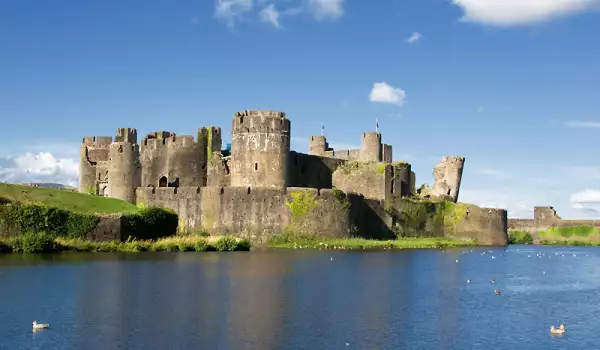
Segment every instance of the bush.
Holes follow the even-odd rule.
[[[220,238],[215,244],[216,250],[219,251],[233,251],[237,250],[238,243],[236,239],[232,237],[228,236],[227,236]]]
[[[98,216],[73,212],[56,208],[47,207],[42,205],[14,203],[5,203],[0,206],[0,235],[7,236],[16,236],[21,235],[27,232],[44,232],[48,235],[55,237],[84,238],[86,233],[94,229],[100,220]]]
[[[175,235],[178,227],[178,217],[176,213],[171,210],[155,207],[141,209],[138,213],[128,214],[125,217],[126,223],[130,236],[140,239],[155,239]]]
[[[521,231],[510,231],[508,235],[509,240],[509,244],[531,244],[533,243],[533,239],[531,235],[529,233]]]
[[[12,237],[9,241],[9,243],[13,252],[24,253],[32,253],[49,252],[58,250],[58,247],[54,240],[54,237],[42,232],[32,233],[31,232],[23,235]]]
[[[194,244],[194,250],[197,252],[202,252],[207,251],[209,250],[209,246],[206,241],[199,241]]]

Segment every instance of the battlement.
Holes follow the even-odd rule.
[[[145,138],[142,145],[145,150],[153,150],[158,149],[163,147],[172,148],[191,148],[195,147],[197,143],[194,138],[194,136],[188,135],[177,135],[173,134],[165,138]]]
[[[280,133],[289,136],[290,132],[290,120],[285,118],[285,113],[281,112],[264,110],[255,110],[253,111],[249,111],[237,112],[234,117],[232,125],[232,134],[255,133]]]
[[[442,162],[446,164],[450,164],[460,166],[462,167],[464,163],[465,159],[465,157],[459,156],[443,156],[442,161]]]
[[[84,146],[91,147],[101,147],[108,148],[113,141],[113,138],[110,136],[89,136],[87,137],[83,137],[82,141],[82,145]]]
[[[189,199],[199,197],[201,197],[201,187],[138,187],[135,191],[137,197],[146,200],[155,200],[178,199]]]
[[[176,136],[176,134],[172,132],[166,131],[156,131],[158,132],[153,132],[149,133],[144,137],[143,141],[154,139],[163,140],[169,137]]]
[[[137,130],[134,128],[118,128],[114,140],[114,142],[125,142],[133,144],[137,144]]]
[[[361,136],[361,139],[364,140],[368,139],[371,140],[379,140],[377,141],[381,142],[381,133],[377,132],[363,132]]]

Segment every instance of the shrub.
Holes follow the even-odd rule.
[[[197,252],[202,252],[207,251],[209,250],[209,246],[206,241],[197,241],[194,245],[194,250]]]
[[[533,239],[531,235],[529,233],[521,231],[510,231],[508,235],[509,240],[509,244],[531,244],[533,243]]]
[[[156,207],[142,208],[139,212],[125,215],[125,219],[131,236],[140,239],[155,239],[173,235],[176,234],[178,226],[178,217],[176,213],[170,210]]]
[[[215,243],[215,247],[217,251],[233,251],[237,250],[238,243],[236,239],[232,237],[228,236],[226,236],[221,238]]]
[[[48,235],[58,237],[83,238],[85,234],[95,228],[99,221],[99,217],[95,215],[78,213],[56,208],[47,207],[43,205],[15,203],[0,204],[0,235],[9,236],[15,236],[23,234],[27,232],[44,232]]]
[[[9,241],[11,247],[13,252],[26,253],[32,253],[49,252],[53,251],[58,250],[58,247],[54,240],[54,237],[43,232],[29,232],[19,236],[12,237]]]

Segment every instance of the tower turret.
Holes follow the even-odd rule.
[[[286,187],[287,159],[290,148],[290,133],[291,125],[290,120],[286,119],[285,113],[267,110],[253,110],[235,113],[232,126],[231,186],[280,187]]]
[[[329,149],[329,147],[325,136],[311,136],[309,140],[309,155],[316,155],[320,156]]]
[[[361,139],[361,146],[359,160],[363,161],[367,161],[382,162],[382,149],[381,134],[377,132],[363,132]]]
[[[79,192],[94,194],[103,194],[98,192],[98,181],[104,180],[102,174],[98,174],[98,169],[105,165],[108,160],[109,147],[112,141],[112,137],[108,136],[92,136],[88,137],[83,137],[80,149],[79,184]]]
[[[135,143],[120,141],[111,143],[109,150],[108,173],[108,196],[126,201],[135,204],[135,189],[141,185],[141,171],[139,155],[139,146]],[[137,132],[133,129],[121,128],[117,130],[117,139],[137,142]]]

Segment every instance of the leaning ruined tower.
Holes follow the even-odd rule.
[[[282,188],[286,187],[287,158],[290,151],[290,120],[286,119],[285,113],[267,110],[250,110],[236,113],[232,125],[231,186],[238,187],[277,187]]]
[[[141,185],[141,173],[139,145],[137,143],[137,131],[133,128],[119,128],[114,142],[110,145],[109,151],[108,172],[108,196],[126,201],[130,203],[135,203],[135,189]]]

